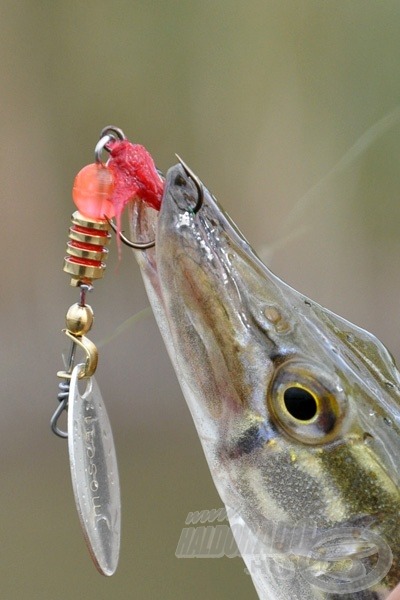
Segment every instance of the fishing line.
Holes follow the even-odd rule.
[[[303,213],[312,207],[313,202],[320,200],[323,189],[332,177],[343,171],[359,158],[368,148],[393,127],[400,122],[400,106],[397,106],[393,111],[387,114],[376,122],[363,133],[335,165],[316,183],[301,197],[297,201],[292,209],[284,220],[280,228],[280,235],[277,236],[277,241],[262,247],[259,254],[264,258],[270,260],[275,252],[284,246],[284,244],[297,238],[303,235],[309,231],[310,227],[306,225],[297,231],[298,225],[298,221]],[[284,231],[291,227],[296,227],[296,232],[285,234]]]

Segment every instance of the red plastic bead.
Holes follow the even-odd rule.
[[[106,217],[111,218],[115,216],[115,209],[111,199],[112,194],[114,187],[114,178],[110,169],[97,163],[93,163],[86,166],[78,173],[75,179],[72,192],[73,200],[79,211],[84,216],[93,219],[104,219]]]

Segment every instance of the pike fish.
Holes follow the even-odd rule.
[[[400,377],[391,355],[375,337],[298,293],[268,270],[210,192],[197,180],[187,167],[178,164],[169,169],[159,216],[143,203],[135,203],[130,217],[134,239],[146,239],[156,233],[156,247],[136,254],[153,311],[199,435],[214,482],[228,513],[232,531],[260,598],[271,600],[382,600],[388,598],[400,580]],[[203,197],[202,207],[194,211],[201,190]]]

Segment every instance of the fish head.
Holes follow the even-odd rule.
[[[203,200],[201,208],[197,211],[199,189],[185,168],[179,164],[169,169],[159,216],[151,215],[144,205],[136,205],[132,219],[133,234],[139,237],[154,227],[156,234],[155,248],[137,256],[152,307],[193,418],[215,483],[223,501],[237,512],[253,532],[260,531],[271,538],[277,522],[284,525],[291,540],[298,524],[311,520],[321,531],[334,527],[355,529],[364,526],[382,536],[387,543],[395,539],[399,553],[400,475],[398,459],[400,452],[400,380],[392,356],[374,336],[320,306],[283,282],[265,266],[207,188],[202,186]],[[399,560],[397,556],[396,578],[398,582]],[[299,541],[297,551],[304,552]]]

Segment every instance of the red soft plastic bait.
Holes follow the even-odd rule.
[[[139,198],[147,203],[156,210],[160,209],[164,184],[156,169],[154,162],[150,154],[142,145],[134,144],[126,140],[117,140],[108,144],[107,147],[110,153],[110,158],[107,165],[113,174],[114,178],[115,186],[112,193],[112,201],[116,210],[117,217],[121,214],[126,204],[131,200],[135,198]]]
[[[140,199],[156,210],[160,209],[164,183],[157,171],[152,157],[143,146],[131,143],[127,140],[116,140],[109,143],[106,147],[110,154],[110,158],[106,165],[95,163],[85,166],[76,176],[73,188],[73,199],[79,211],[85,216],[95,219],[100,219],[116,217],[118,230],[120,230],[121,215],[127,203],[135,199]]]

